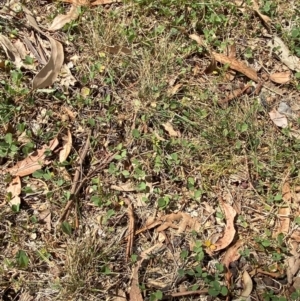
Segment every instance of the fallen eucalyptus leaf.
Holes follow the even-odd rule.
[[[288,122],[286,116],[280,113],[275,109],[274,109],[268,113],[271,119],[274,123],[277,126],[281,128],[286,128],[288,126]]]
[[[289,82],[290,80],[291,73],[290,71],[286,71],[284,72],[280,72],[271,74],[270,76],[270,80],[276,83],[280,84],[284,84]]]
[[[15,64],[17,68],[19,68],[23,66],[22,60],[19,53],[17,49],[10,41],[6,36],[0,34],[0,43],[2,46],[8,58]]]
[[[53,84],[55,81],[63,64],[64,58],[64,54],[62,44],[59,42],[50,37],[48,37],[50,41],[51,45],[51,54],[50,58],[48,62],[33,79],[32,88],[35,89],[44,88],[49,86]]]
[[[276,54],[281,61],[283,63],[289,68],[294,71],[300,71],[300,59],[296,56],[291,55],[291,54],[288,48],[284,43],[279,37],[275,36],[268,42],[267,46],[269,46],[270,47],[272,52]]]
[[[55,31],[62,28],[64,25],[68,23],[77,19],[79,15],[79,11],[78,6],[72,5],[68,13],[66,14],[61,14],[56,16],[53,21],[49,28],[49,31]]]

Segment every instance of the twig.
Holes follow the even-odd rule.
[[[180,297],[184,296],[199,295],[204,295],[208,294],[208,289],[201,289],[203,290],[188,291],[182,292],[172,293],[166,296],[161,300],[164,300],[169,299],[171,297]]]
[[[80,182],[79,179],[82,168],[82,165],[87,154],[90,144],[90,138],[91,134],[89,133],[85,144],[80,154],[78,166],[77,166],[74,177],[73,178],[73,183],[71,189],[71,195],[70,199],[67,203],[61,216],[58,221],[58,223],[62,222],[65,218],[77,195],[80,189],[78,189],[78,186],[81,188],[82,185],[78,185],[79,182]]]
[[[128,207],[128,211],[129,223],[128,232],[129,234],[127,242],[126,254],[126,258],[127,262],[129,261],[132,253],[134,236],[134,217],[133,206],[131,202],[127,199],[124,200]]]
[[[246,85],[241,89],[237,89],[233,91],[224,99],[219,101],[218,104],[221,106],[227,105],[229,102],[235,98],[236,98],[242,95],[247,89],[251,87],[251,86],[252,85],[248,84]]]

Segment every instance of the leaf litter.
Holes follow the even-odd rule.
[[[153,218],[151,223],[147,224],[144,228],[137,230],[135,234],[141,233],[148,234],[149,230],[153,229],[161,235],[162,242],[144,252],[139,256],[132,273],[133,277],[130,285],[131,289],[129,295],[131,300],[143,300],[144,291],[142,295],[139,285],[141,281],[139,281],[142,263],[150,257],[144,254],[156,253],[156,248],[161,249],[165,249],[164,243],[167,245],[168,235],[179,234],[189,234],[195,231],[200,234],[203,225],[199,220],[190,214],[180,210],[179,212],[164,215],[160,213],[159,218]],[[232,206],[222,201],[219,205],[224,213],[225,221],[222,225],[214,224],[209,220],[208,224],[218,229],[218,234],[220,238],[213,243],[208,251],[216,257],[219,251],[222,256],[222,250],[226,251],[223,263],[227,269],[233,261],[240,259],[240,251],[245,243],[240,240],[234,243],[234,239],[237,234],[235,228],[236,227],[235,220],[236,213]],[[227,51],[226,55],[214,51],[210,51],[210,62],[208,66],[202,74],[216,74],[217,67],[216,62],[229,66],[229,70],[227,70],[224,77],[226,81],[233,81],[236,77],[235,71],[239,72],[255,82],[260,82],[256,71],[245,63],[239,60],[236,56],[236,50],[232,49]],[[40,75],[40,80],[36,79],[34,87],[38,88],[42,88],[53,84],[61,74],[63,66],[59,70],[55,69],[55,65],[61,65],[61,59],[58,55],[62,49],[56,44],[55,47],[51,47],[51,53],[50,58],[47,64],[52,60],[52,65]],[[134,198],[136,195],[129,192],[136,192],[136,188],[129,179],[124,182],[124,177],[120,182],[116,181],[108,187],[121,193],[122,197],[129,195]],[[277,221],[280,222],[274,233],[287,233],[289,226],[286,222],[287,218],[291,213],[291,211],[282,211],[288,207],[280,207],[278,210]],[[244,271],[242,275],[243,287],[241,294],[236,294],[247,299],[253,289],[251,277],[252,273]],[[167,137],[158,139],[160,142],[169,143],[168,137],[180,138],[183,133],[177,132],[171,122],[158,124],[167,132]],[[277,84],[283,85],[291,80],[291,73],[286,71],[271,73],[269,79]],[[68,158],[72,144],[72,135],[68,129],[68,137],[59,151],[59,161],[62,162]],[[232,90],[232,94],[228,95],[227,102],[232,99],[240,97],[250,86],[246,84],[241,87]],[[53,31],[57,30],[69,22],[67,16],[60,16],[61,20],[57,17],[51,25]],[[88,1],[73,1],[64,1],[72,4],[71,10],[74,5],[97,5],[116,2],[117,1],[96,1],[92,3]],[[252,4],[252,8],[259,17],[264,22],[269,26],[271,22],[270,18],[260,13],[258,3],[254,1]],[[174,85],[169,91],[169,96],[173,96],[178,97],[177,92],[186,90],[185,83],[183,80],[182,83]],[[69,117],[69,121],[73,123],[81,112],[69,107],[65,111],[64,106],[62,108]],[[126,48],[124,52],[122,47],[114,46],[110,49],[106,49],[108,53],[113,54],[123,53],[130,54],[131,50]],[[133,207],[128,212],[128,216],[130,220],[129,232],[133,233],[134,221]],[[47,229],[51,231],[51,211],[48,209],[44,211],[47,218]],[[40,152],[42,160],[38,160],[41,167],[51,163]],[[133,238],[127,248],[127,260],[132,253],[133,245]],[[275,121],[277,116],[269,116],[278,127],[285,127],[282,122]],[[177,297],[184,296],[184,289],[175,293],[170,293],[170,296]],[[283,116],[290,117],[278,107],[277,112]],[[226,280],[231,281],[233,276],[227,273]],[[118,294],[126,297],[126,293],[120,289]],[[25,174],[29,172],[29,168],[25,162]],[[292,271],[289,279],[293,278],[296,272]],[[213,213],[210,220],[215,221]],[[190,291],[186,291],[186,295],[193,293]],[[49,38],[44,32],[43,36]],[[121,197],[117,200],[123,202]],[[200,294],[205,291],[198,290]],[[66,85],[68,90],[71,85]],[[37,160],[33,156],[32,161]],[[82,170],[82,175],[84,179],[84,173]],[[281,194],[285,195],[283,189]],[[199,44],[204,42],[199,40]],[[208,231],[209,235],[212,233]]]
[[[39,149],[33,153],[23,160],[18,162],[12,167],[5,170],[5,171],[9,173],[13,176],[17,176],[22,177],[29,175],[36,171],[41,169],[43,166],[51,164],[51,160],[47,159],[46,156],[46,152],[50,150],[51,151],[55,150],[59,143],[58,139],[54,137],[54,139],[50,141],[49,145],[45,145],[40,149]]]

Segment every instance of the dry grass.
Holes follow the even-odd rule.
[[[134,206],[136,229],[142,228],[149,218],[175,212],[186,212],[198,218],[203,227],[199,233],[185,233],[178,236],[175,231],[166,230],[167,241],[164,248],[144,262],[139,275],[144,300],[154,300],[157,292],[162,291],[165,298],[186,289],[207,289],[216,281],[225,286],[225,272],[219,265],[222,261],[224,251],[198,259],[206,244],[213,243],[222,235],[224,228],[224,215],[218,201],[221,197],[232,205],[238,213],[235,223],[237,231],[236,239],[242,239],[245,243],[241,258],[232,266],[233,282],[227,297],[235,299],[243,291],[242,272],[247,269],[254,283],[251,300],[290,300],[295,289],[292,283],[288,284],[286,259],[290,254],[292,233],[298,226],[295,218],[299,215],[296,194],[291,206],[291,228],[282,243],[272,237],[274,226],[278,219],[278,210],[284,201],[278,197],[285,182],[289,182],[292,192],[299,184],[299,140],[290,137],[288,131],[278,129],[269,118],[268,111],[284,100],[292,106],[297,104],[299,81],[295,76],[289,84],[279,86],[268,82],[261,95],[243,94],[222,109],[217,101],[249,80],[241,74],[236,74],[232,81],[226,80],[226,67],[219,65],[216,73],[202,74],[211,61],[207,52],[188,37],[192,32],[202,35],[210,50],[226,53],[226,45],[236,44],[236,58],[259,70],[260,76],[281,69],[282,65],[276,58],[269,56],[267,48],[267,31],[262,22],[251,9],[241,12],[235,4],[219,0],[193,4],[184,0],[162,2],[144,0],[93,8],[84,8],[78,19],[54,35],[64,42],[66,63],[75,55],[79,57],[71,70],[78,83],[66,90],[59,82],[55,83],[53,93],[35,92],[31,95],[24,91],[32,79],[32,73],[11,69],[10,73],[1,72],[2,103],[0,107],[1,134],[12,133],[18,149],[17,153],[9,153],[0,160],[4,169],[25,156],[18,138],[24,130],[36,149],[57,135],[61,139],[69,128],[73,137],[72,150],[66,168],[71,178],[65,179],[56,156],[40,178],[30,176],[23,179],[22,204],[19,212],[13,212],[7,202],[5,187],[8,178],[2,178],[0,222],[0,291],[3,300],[25,300],[25,293],[29,294],[28,300],[120,300],[115,297],[122,291],[128,295],[133,265],[140,254],[154,245],[161,237],[152,229],[134,237],[132,261],[127,262],[125,256],[128,221],[126,202],[131,201]],[[82,179],[109,155],[117,153],[117,157],[91,177],[85,184],[72,211],[67,220],[72,229],[69,235],[56,225],[67,200],[81,147],[85,144],[88,131],[91,131],[91,146],[82,168]],[[294,52],[299,46],[299,38],[291,38],[291,28],[299,28],[298,3],[279,1],[265,1],[261,8],[272,5],[268,12],[273,22],[272,33],[279,35]],[[46,26],[55,15],[68,7],[63,3],[40,3],[34,8],[40,17],[39,22]],[[169,121],[178,134],[171,137],[162,125]],[[107,46],[125,47],[130,53],[111,53]],[[111,185],[124,187],[125,182],[136,188],[131,191],[118,191]],[[221,294],[217,297],[203,295],[200,300],[226,300]],[[199,296],[180,296],[173,300],[199,300]],[[20,250],[24,251],[29,263],[20,262]],[[66,113],[65,107],[77,114],[74,120]],[[16,24],[12,23],[8,29],[2,29],[4,34],[11,32]],[[190,246],[201,242],[203,246],[197,251]],[[34,123],[40,124],[40,132],[34,133]],[[197,266],[202,268],[203,274],[194,274]],[[298,130],[297,121],[293,120],[291,125]],[[261,103],[263,93],[268,106]],[[273,274],[255,273],[259,269]],[[40,117],[42,111],[47,112],[47,118]],[[88,89],[88,95],[83,95],[83,88]],[[76,217],[80,226],[75,230]]]

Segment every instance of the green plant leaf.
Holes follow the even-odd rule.
[[[62,231],[68,235],[71,235],[72,234],[72,230],[71,226],[68,222],[64,221],[61,225],[62,229]]]
[[[20,268],[27,268],[29,263],[29,259],[25,251],[21,250],[20,249],[16,255],[16,259],[17,263]]]

